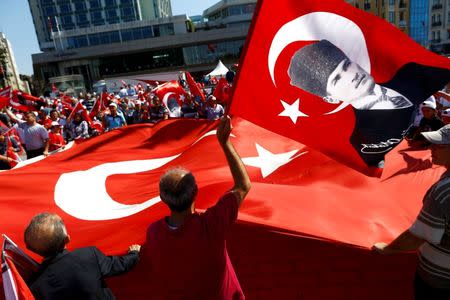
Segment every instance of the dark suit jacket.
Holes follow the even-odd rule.
[[[128,271],[137,263],[139,258],[138,253],[134,251],[124,256],[106,256],[95,247],[78,248],[72,252],[65,250],[53,257],[47,258],[44,260],[39,270],[29,282],[30,289],[37,300],[42,299],[49,300],[56,299],[60,300],[91,299],[116,299],[106,284],[104,280],[107,277],[121,274]]]

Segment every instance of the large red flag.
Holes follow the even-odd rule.
[[[427,51],[389,23],[375,16],[360,10],[340,0],[312,1],[281,0],[277,1],[260,1],[236,83],[231,112],[275,132],[302,142],[356,169],[375,176],[383,165],[384,155],[399,144],[410,124],[414,111],[422,101],[450,81],[450,60]]]
[[[196,102],[200,103],[205,102],[205,96],[203,92],[195,81],[194,79],[189,72],[185,72],[186,80],[187,83],[191,93],[194,98]]]
[[[42,100],[29,94],[22,92],[18,90],[13,90],[11,93],[10,101],[9,105],[14,108],[23,111],[34,111],[38,109],[38,103]]]
[[[202,120],[170,120],[154,125],[135,125],[113,131],[64,151],[28,165],[23,163],[13,170],[0,173],[2,188],[0,217],[2,230],[23,246],[23,230],[33,215],[43,211],[57,212],[64,219],[72,239],[70,249],[88,245],[96,245],[108,254],[124,253],[130,243],[143,243],[146,226],[168,213],[167,207],[160,202],[158,195],[158,179],[168,168],[181,165],[191,170],[197,179],[199,191],[196,207],[202,210],[212,205],[220,195],[233,185],[226,160],[214,135],[215,124]],[[410,225],[421,207],[421,200],[427,189],[443,172],[443,168],[431,168],[430,155],[424,151],[395,150],[391,152],[382,179],[367,177],[299,143],[270,132],[241,119],[234,119],[233,141],[247,168],[252,181],[252,189],[240,210],[239,221],[255,226],[289,233],[293,237],[306,235],[367,247],[380,240],[390,240]],[[141,284],[134,292],[140,300],[151,294],[153,288],[141,274],[133,284]],[[113,287],[117,290],[124,288],[121,284],[122,278]],[[258,272],[249,267],[246,272]],[[388,276],[379,270],[379,276]]]

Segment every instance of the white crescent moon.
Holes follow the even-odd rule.
[[[95,220],[111,220],[126,217],[138,213],[159,202],[160,200],[159,196],[150,199],[140,204],[127,205],[116,202],[108,194],[105,184],[108,176],[119,174],[130,174],[148,171],[156,169],[174,160],[183,153],[168,157],[154,159],[127,161],[101,164],[85,171],[78,171],[62,174],[58,180],[55,187],[54,196],[55,202],[57,206],[70,215],[78,219],[94,221]],[[198,139],[193,145],[205,137],[215,134],[215,130],[207,133]]]
[[[169,98],[172,94],[176,95],[177,94],[173,92],[169,92],[165,94],[162,101],[165,106],[169,111],[169,116],[172,117],[179,117],[179,114],[177,115],[173,112],[170,109],[167,102],[168,102]],[[178,106],[177,110],[178,112],[178,114],[181,110],[181,107]]]
[[[316,41],[324,39],[328,40],[343,51],[347,55],[349,59],[359,64],[364,70],[370,74],[371,68],[370,59],[364,35],[359,26],[352,21],[342,16],[333,13],[325,12],[314,12],[299,17],[287,23],[280,28],[274,37],[271,44],[268,57],[268,67],[273,84],[276,85],[274,74],[275,65],[281,53],[289,44],[299,41]],[[343,102],[334,110],[326,114],[336,113],[350,104]]]

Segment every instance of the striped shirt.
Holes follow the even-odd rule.
[[[426,194],[423,201],[423,206],[416,220],[409,230],[413,234],[422,238],[427,241],[419,248],[420,255],[419,256],[418,272],[422,279],[430,285],[437,288],[450,288],[450,169],[442,175],[440,180],[431,187]]]

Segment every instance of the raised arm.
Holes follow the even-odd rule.
[[[236,192],[239,196],[238,205],[239,207],[249,191],[251,186],[251,182],[246,169],[240,157],[229,139],[230,134],[232,129],[231,124],[231,120],[229,116],[225,116],[220,119],[220,123],[217,132],[217,138],[224,152],[234,180],[234,185],[232,191]]]
[[[7,108],[5,106],[4,110],[8,116],[13,122],[18,123],[19,123],[19,121],[17,117]]]

